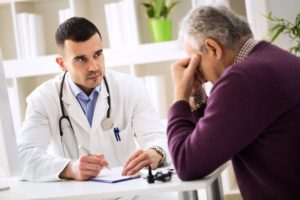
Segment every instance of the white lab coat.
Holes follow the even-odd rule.
[[[162,147],[167,153],[167,142],[165,129],[149,99],[148,95],[142,81],[136,78],[123,74],[106,70],[106,76],[110,91],[111,103],[111,117],[114,123],[114,127],[119,127],[121,140],[117,142],[112,128],[106,131],[102,129],[101,122],[106,117],[108,106],[107,98],[108,94],[103,80],[101,86],[101,90],[97,100],[91,128],[78,101],[71,91],[66,77],[63,89],[63,100],[66,112],[70,119],[76,136],[75,140],[68,123],[63,125],[64,134],[63,139],[63,149],[59,129],[59,119],[62,115],[59,100],[59,96],[62,74],[40,86],[27,97],[27,108],[25,120],[20,134],[18,140],[18,149],[22,166],[22,171],[19,177],[23,180],[40,181],[48,181],[59,180],[59,175],[71,159],[76,159],[80,155],[84,153],[78,150],[77,145],[82,145],[89,149],[92,153],[103,153],[108,161],[111,167],[118,166],[122,166],[131,153],[137,149],[137,144],[144,149],[156,145]],[[53,151],[50,155],[48,146]]]

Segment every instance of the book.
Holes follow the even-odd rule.
[[[28,48],[30,52],[29,53],[28,57],[33,57],[40,56],[45,54],[45,42],[44,37],[43,20],[43,16],[38,14],[31,13],[27,13],[28,27],[27,26],[29,46]]]
[[[104,7],[106,23],[108,31],[108,37],[111,48],[120,48],[128,46],[134,46],[139,44],[139,35],[137,17],[136,9],[136,5],[134,0],[124,0],[105,4]]]
[[[27,58],[39,56],[45,54],[45,45],[43,27],[43,19],[42,15],[37,14],[33,13],[18,13],[17,16],[18,40],[19,38],[19,55],[17,55],[21,58]]]
[[[89,181],[99,182],[108,183],[116,183],[124,181],[126,181],[138,178],[140,177],[140,174],[138,174],[127,176],[123,176],[121,175],[122,169],[122,167],[112,167],[111,170],[104,168],[97,177],[90,179]]]
[[[17,22],[18,28],[19,46],[19,53],[20,58],[24,58],[28,57],[29,53],[29,42],[28,35],[29,35],[27,27],[28,27],[28,21],[27,17],[28,17],[27,13],[20,13],[18,14],[17,15]]]

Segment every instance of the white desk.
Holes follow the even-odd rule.
[[[223,196],[222,187],[220,181],[220,173],[226,168],[226,163],[208,176],[200,180],[183,182],[175,175],[173,175],[172,179],[169,183],[164,183],[157,181],[153,184],[148,184],[146,180],[141,178],[113,184],[85,181],[82,182],[78,181],[64,181],[54,182],[38,183],[34,182],[18,181],[17,178],[0,178],[0,183],[8,183],[10,187],[10,190],[0,191],[0,200],[19,199],[23,200],[28,199],[47,199],[56,200],[61,199],[68,200],[104,198],[114,198],[122,196],[128,196],[157,193],[168,192],[179,192],[179,199],[198,199],[197,189],[206,189],[208,197],[207,199],[222,200]]]

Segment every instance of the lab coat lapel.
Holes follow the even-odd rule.
[[[106,86],[104,83],[104,81],[102,81],[100,94],[98,97],[97,102],[95,108],[92,125],[93,132],[94,131],[98,130],[101,125],[103,119],[106,118],[107,113],[108,109],[108,103],[107,99],[109,95],[107,91]]]
[[[63,100],[67,114],[71,120],[71,121],[75,121],[76,125],[72,123],[74,130],[77,124],[78,127],[78,125],[82,127],[86,132],[89,132],[90,128],[91,128],[87,119],[79,103],[76,98],[73,94],[68,83],[67,77],[64,84],[63,95]]]

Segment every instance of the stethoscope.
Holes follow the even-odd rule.
[[[65,154],[63,142],[63,129],[62,124],[65,119],[69,124],[72,131],[72,133],[74,137],[76,145],[77,148],[78,146],[78,144],[74,129],[73,127],[70,119],[66,112],[62,99],[63,95],[63,88],[67,71],[64,74],[61,82],[59,95],[61,112],[62,112],[62,116],[59,119],[59,129],[61,140],[63,151],[65,156]],[[108,103],[108,109],[106,114],[106,118],[103,119],[101,123],[102,127],[104,130],[108,130],[112,128],[113,126],[113,122],[111,118],[110,117],[111,104],[110,93],[107,81],[104,75],[103,78],[106,88],[108,95],[107,99]],[[77,149],[77,157],[79,156],[78,147]]]

